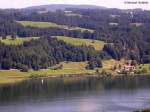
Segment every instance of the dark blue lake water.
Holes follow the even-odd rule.
[[[0,112],[131,112],[137,109],[146,108],[150,108],[150,76],[126,77],[125,75],[124,77],[108,78],[85,78],[79,79],[67,78],[43,79],[43,82],[39,79],[27,81],[16,85],[6,86],[0,87]]]

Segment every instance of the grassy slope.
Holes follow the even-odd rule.
[[[70,69],[83,70],[85,69],[88,63],[86,62],[76,62],[68,61],[64,61],[66,62],[62,62],[56,65],[51,67],[51,69],[60,67],[61,64],[62,68],[63,69]]]
[[[63,63],[59,63],[63,65],[62,68],[65,69],[73,69],[80,70],[84,70],[88,64],[86,63],[88,62],[61,62]]]
[[[28,72],[32,75],[47,75],[45,76],[52,75],[63,75],[67,74],[65,75],[74,74],[82,74],[87,73],[91,74],[95,72],[94,70],[84,70],[78,69],[80,70],[72,69],[62,69],[54,70],[46,69],[48,70],[44,69],[43,70],[35,71],[31,70]]]
[[[125,65],[125,61],[126,60],[122,59],[119,61],[112,59],[108,60],[103,60],[102,62],[104,70],[105,69],[112,69],[115,65],[119,65],[124,66]]]
[[[87,62],[63,62],[59,64],[60,66],[60,64],[63,65],[63,68],[58,70],[45,69],[37,70],[39,71],[29,70],[30,71],[23,73],[25,72],[21,72],[18,70],[0,70],[0,85],[2,84],[6,84],[15,83],[25,80],[31,76],[36,76],[40,75],[45,76],[62,75],[67,74],[67,75],[72,74],[79,74],[88,73],[90,74],[95,73],[95,70],[86,70],[85,68],[87,64]]]
[[[52,27],[54,27],[63,28],[61,27],[65,28],[65,26],[56,24],[57,23],[47,22],[40,22],[26,21],[16,21],[19,23],[23,25],[24,26],[38,27],[43,28]]]
[[[82,17],[82,15],[75,13],[69,12],[71,13],[67,12],[66,11],[65,16],[71,16]]]
[[[144,71],[143,70],[147,72],[148,73],[150,73],[150,64],[140,64],[138,67],[139,72],[140,71]]]
[[[21,71],[15,70],[0,70],[0,84],[6,84],[15,83],[25,80],[29,77],[29,74],[20,72]]]
[[[81,45],[91,46],[95,48],[97,50],[102,50],[105,43],[102,41],[97,40],[85,39],[75,38],[63,36],[57,36],[57,39],[65,41],[67,43],[78,46]]]
[[[35,27],[44,28],[52,27],[56,28],[54,27],[58,28],[70,30],[78,30],[82,31],[82,32],[87,30],[87,31],[91,32],[95,32],[93,30],[79,27],[69,27],[66,25],[61,25],[51,22],[41,22],[27,21],[17,21],[15,22],[22,24],[20,25],[27,26]]]
[[[113,69],[115,65],[118,69],[119,65],[121,65],[123,67],[125,65],[125,61],[126,60],[122,59],[119,61],[112,59],[108,59],[110,60],[104,60],[102,61],[103,67],[104,68],[100,69],[101,72],[104,71],[108,73],[111,73],[113,75],[117,75],[117,72],[114,70]]]
[[[14,40],[11,40],[13,39],[9,36],[6,37],[8,38],[1,40],[0,39],[1,42],[7,45],[19,45],[23,43],[23,42],[27,42],[32,40],[33,39],[38,39],[40,37],[30,37],[22,38],[18,37]]]
[[[0,85],[5,84],[11,84],[20,82],[24,80],[26,80],[32,76],[53,76],[57,75],[59,76],[63,75],[67,74],[65,75],[76,74],[82,74],[87,73],[91,74],[95,73],[95,70],[84,70],[68,69],[53,70],[47,69],[42,69],[44,70],[39,70],[37,71],[31,70],[28,72],[24,73],[17,70],[0,70]]]
[[[76,74],[89,73],[93,73],[96,71],[94,70],[86,70],[85,67],[87,66],[87,62],[61,62],[60,64],[53,66],[56,67],[60,65],[62,65],[62,69],[53,70],[51,69],[46,69],[45,71],[45,69],[37,71],[30,70],[29,73],[32,75],[38,74],[41,75],[56,75],[71,74]]]
[[[0,70],[0,85],[3,84],[7,84],[16,83],[27,79],[32,76],[40,76],[38,75],[47,76],[53,76],[58,75],[60,76],[66,74],[66,75],[75,74],[82,74],[87,73],[92,74],[96,73],[96,70],[86,70],[85,68],[87,64],[87,62],[62,62],[58,65],[62,65],[62,69],[55,70],[49,69],[43,69],[36,71],[32,70],[28,70],[30,71],[25,73],[18,71],[20,70]],[[119,65],[119,64],[123,66],[124,64],[124,60],[118,61],[111,59],[112,60],[107,60],[103,61],[103,68],[98,70],[100,70],[100,72],[104,70],[107,72],[111,72],[112,74],[116,74],[115,72],[111,70],[113,66],[118,65]],[[149,69],[149,72],[147,73],[150,73],[150,69],[148,68],[150,68],[150,64],[147,64],[143,65],[139,65],[145,68]]]
[[[82,15],[77,13],[75,13],[71,11],[65,11],[65,16],[73,16],[78,17],[82,17]]]

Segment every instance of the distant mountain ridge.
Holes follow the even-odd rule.
[[[49,5],[45,5],[35,6],[24,8],[26,10],[38,10],[42,9],[45,10],[43,9],[50,11],[61,10],[65,10],[70,8],[83,9],[105,9],[105,7],[98,6],[94,5],[75,5],[61,4],[53,4]]]

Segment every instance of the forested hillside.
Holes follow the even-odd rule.
[[[15,68],[19,69],[24,68],[40,69],[49,67],[63,61],[89,61],[87,68],[102,67],[101,60],[113,58],[113,59],[120,60],[121,58],[135,60],[139,63],[150,63],[150,11],[144,11],[139,9],[131,10],[107,9],[80,9],[72,8],[65,10],[48,11],[43,9],[34,10],[12,10],[0,10],[0,34],[1,40],[5,40],[7,36],[11,36],[14,41],[17,36],[22,38],[35,37],[41,37],[41,38],[27,42],[25,42],[19,45],[7,45],[0,40],[0,69],[6,69]],[[57,39],[52,36],[64,36],[76,38],[88,39],[104,41],[105,45],[103,46],[102,50],[96,50],[91,46],[82,45],[80,46],[75,46]],[[25,20],[29,25],[22,24]],[[46,27],[40,27],[42,22]],[[37,25],[39,21],[41,24]],[[47,22],[49,25],[47,26]]]

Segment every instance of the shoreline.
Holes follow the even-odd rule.
[[[10,79],[8,78],[12,78],[12,77],[7,77],[6,82],[4,80],[4,82],[0,80],[0,86],[11,85],[17,84],[22,82],[25,81],[33,79],[42,79],[57,78],[92,78],[96,77],[99,78],[97,77],[102,78],[117,77],[127,76],[131,77],[140,76],[150,76],[150,73],[136,74],[131,74],[133,75],[129,74],[101,74],[91,73],[87,73],[71,74],[52,74],[38,75],[40,74],[36,75],[30,75],[32,74],[28,75],[30,74],[27,75],[25,72],[24,74],[20,74],[20,75],[24,75],[24,77],[20,76],[21,77],[15,77],[14,76],[12,80],[8,81]]]

